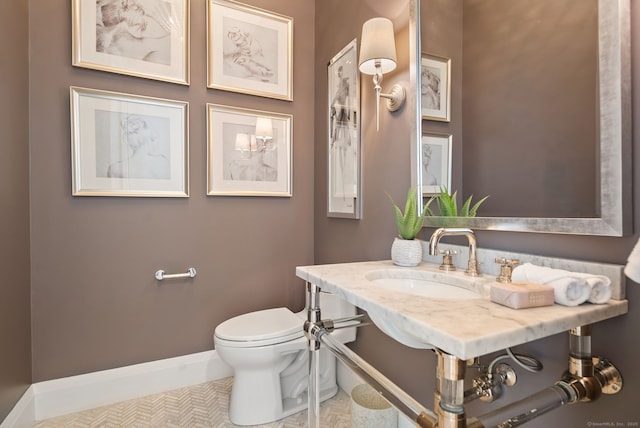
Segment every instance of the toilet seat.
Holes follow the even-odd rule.
[[[235,347],[255,347],[271,345],[293,340],[303,336],[303,319],[286,308],[267,309],[240,315],[225,321],[217,326],[215,330],[215,337],[223,341],[226,346]]]

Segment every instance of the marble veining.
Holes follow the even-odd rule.
[[[477,257],[480,271],[483,276],[495,277],[499,274],[500,268],[495,262],[495,258],[518,259],[522,265],[528,262],[536,265],[576,272],[588,273],[596,275],[604,275],[611,279],[612,299],[617,300],[626,299],[626,278],[624,274],[624,266],[613,264],[549,257],[524,253],[512,252],[504,250],[497,250],[482,248],[478,248]],[[463,271],[467,267],[468,251],[468,246],[454,245],[440,242],[438,246],[439,250],[453,250],[457,252],[453,259],[455,267]],[[443,256],[428,256],[428,241],[423,241],[423,261],[440,264]]]
[[[324,291],[332,292],[367,312],[376,325],[400,342],[416,348],[438,348],[461,359],[469,359],[569,330],[574,327],[593,323],[624,314],[628,311],[627,300],[612,300],[603,305],[588,304],[572,307],[558,305],[516,310],[493,303],[489,300],[488,291],[496,277],[487,274],[477,278],[466,277],[462,270],[448,272],[438,271],[438,264],[424,262],[419,267],[405,268],[396,266],[389,260],[296,267],[297,276],[320,287]],[[393,291],[377,285],[369,279],[385,276],[437,278],[437,281],[466,288],[478,292],[478,298],[467,300],[450,300],[427,298],[400,291]]]

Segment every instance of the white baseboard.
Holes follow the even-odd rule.
[[[232,376],[232,369],[220,359],[215,350],[139,364],[37,383],[30,386],[2,423],[0,428],[31,428],[37,421],[166,391],[217,380]],[[338,360],[337,365],[337,384],[349,395],[354,387],[363,382],[357,375]]]
[[[216,351],[212,350],[194,354],[112,369],[37,383],[30,387],[4,421],[0,424],[0,428],[20,428],[31,427],[37,421],[144,396],[216,380],[232,376],[232,369],[220,359]]]
[[[35,422],[35,398],[33,390],[33,386],[31,384],[9,414],[7,416],[0,424],[0,428],[29,428],[33,426]]]

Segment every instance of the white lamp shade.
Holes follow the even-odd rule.
[[[237,135],[236,133],[235,148],[236,150],[245,151],[249,151],[250,149],[250,137],[248,134],[244,133],[238,133]]]
[[[258,117],[256,123],[256,137],[261,138],[268,139],[273,137],[273,130],[272,119],[263,117]]]
[[[363,24],[362,31],[359,64],[359,70],[363,73],[371,75],[377,74],[375,64],[379,60],[381,73],[390,72],[396,68],[396,54],[394,32],[392,23],[389,19],[379,17],[368,20]]]

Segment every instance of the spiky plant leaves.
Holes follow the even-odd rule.
[[[395,219],[399,235],[402,239],[413,240],[421,230],[424,221],[424,217],[429,209],[430,201],[423,208],[422,213],[418,216],[417,209],[417,188],[411,188],[408,192],[403,213],[391,196],[387,192],[387,195],[393,206]]]
[[[458,214],[457,199],[457,191],[451,195],[446,187],[441,187],[440,192],[437,198],[437,203],[440,216],[467,217],[475,217],[480,206],[489,196],[483,198],[472,206],[473,195],[470,196],[464,203],[459,213]]]
[[[469,214],[470,217],[475,217],[478,209],[481,204],[490,196],[488,195],[486,196],[480,200],[470,209]],[[470,202],[471,198],[471,196],[469,199]]]
[[[462,208],[460,212],[460,216],[463,217],[469,217],[471,201],[473,196],[470,196],[464,203]]]
[[[437,202],[440,216],[457,216],[457,212],[456,197],[457,191],[451,196],[448,191],[445,187],[441,187],[439,197]]]

